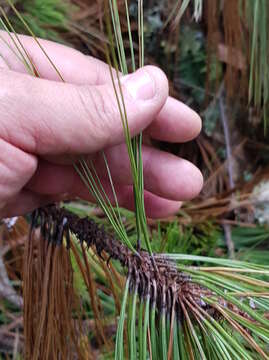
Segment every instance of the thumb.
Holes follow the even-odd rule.
[[[168,97],[168,81],[165,75],[159,68],[152,66],[146,66],[132,74],[125,76],[120,79],[121,89],[120,91],[117,80],[115,82],[118,98],[121,104],[121,91],[124,98],[124,107],[126,111],[129,129],[132,136],[136,135],[150,125],[164,105]],[[124,135],[121,116],[125,114],[122,107],[122,115],[120,113],[113,84],[110,81],[108,84],[100,86],[92,86],[82,89],[82,96],[84,96],[84,102],[88,108],[93,109],[90,118],[95,127],[94,133],[98,140],[94,146],[96,150],[124,142]]]
[[[0,137],[27,152],[42,155],[79,154],[92,153],[106,147],[120,143],[124,141],[124,135],[122,123],[114,89],[111,80],[107,85],[95,86],[81,86],[33,78],[27,75],[3,70],[0,73],[1,88],[0,97],[0,109],[1,113],[0,124],[4,129],[8,129],[6,140],[4,131]],[[168,94],[168,80],[161,70],[152,66],[147,66],[130,75],[120,78],[128,120],[129,128],[132,136],[142,131],[153,121],[167,100]]]

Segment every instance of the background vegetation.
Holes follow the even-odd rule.
[[[145,21],[146,63],[158,63],[169,76],[171,93],[197,110],[203,119],[203,130],[198,139],[190,144],[174,144],[158,143],[157,146],[189,159],[200,167],[205,177],[205,186],[199,198],[185,204],[177,216],[161,222],[149,221],[153,239],[152,246],[154,251],[219,257],[253,262],[262,265],[269,265],[269,174],[268,170],[269,148],[268,144],[269,62],[268,22],[269,6],[267,0],[197,1],[161,1],[149,0],[145,5]],[[124,280],[117,264],[111,262],[111,272],[94,256],[87,256],[78,246],[73,253],[74,283],[83,315],[83,330],[79,336],[79,343],[90,345],[92,351],[87,353],[88,358],[108,358],[113,352],[112,340],[116,333],[115,316],[119,315]],[[106,40],[99,29],[98,15],[102,6],[102,1],[27,0],[14,2],[36,35],[65,43],[87,53],[105,59],[104,50],[100,40]],[[21,287],[23,256],[29,225],[24,218],[4,220],[1,227],[0,292],[2,298],[0,320],[0,345],[3,358],[19,358],[23,351],[23,331]],[[109,229],[108,224],[98,209],[87,204],[69,204],[71,209],[81,215],[89,214]],[[130,237],[135,236],[135,217],[130,213],[123,210],[125,226]],[[24,28],[3,0],[2,5],[18,32],[25,32]],[[133,28],[136,24],[137,1],[130,1],[130,13]],[[128,38],[128,28],[123,19],[123,35]],[[183,17],[180,11],[181,4],[188,5]],[[85,261],[85,255],[91,266],[90,274]],[[119,9],[124,9],[124,1]]]

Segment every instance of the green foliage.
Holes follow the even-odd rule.
[[[262,316],[269,308],[267,294],[268,282],[263,282],[257,279],[264,274],[268,279],[269,271],[262,267],[251,265],[247,263],[186,255],[167,254],[167,258],[176,261],[179,269],[185,274],[189,274],[190,278],[184,280],[180,287],[178,307],[172,306],[174,293],[170,299],[166,297],[164,289],[162,304],[156,307],[153,287],[153,295],[146,290],[138,302],[134,302],[133,287],[127,279],[124,295],[124,306],[122,312],[128,308],[127,299],[127,294],[129,290],[129,307],[127,321],[136,324],[128,317],[137,312],[137,323],[132,333],[137,335],[137,347],[133,346],[135,339],[134,335],[128,337],[129,358],[137,358],[146,360],[153,352],[156,360],[164,360],[168,359],[168,353],[173,354],[173,358],[180,358],[179,353],[183,359],[239,359],[266,359],[268,355],[269,321]],[[123,354],[123,336],[126,318],[121,312],[118,334],[118,344],[115,359],[123,359]],[[198,262],[213,264],[217,267],[196,267],[182,264],[183,260],[191,263]],[[145,343],[148,335],[150,339],[151,347]],[[164,260],[163,254],[155,260]],[[127,325],[127,331],[133,328]],[[143,326],[150,323],[150,328]],[[152,299],[148,303],[148,295]],[[264,297],[260,294],[264,291]],[[210,311],[208,307],[212,307]]]
[[[58,41],[63,41],[59,33],[67,30],[70,14],[73,8],[69,0],[30,0],[20,1],[20,0],[15,3],[19,8],[21,14],[32,30],[34,34],[38,37]],[[11,16],[10,18],[15,28],[18,33],[25,33],[25,27],[17,17],[18,16]]]
[[[154,231],[152,235],[152,246],[154,252],[163,253],[179,253],[186,254],[205,255],[209,256],[213,254],[216,244],[221,232],[219,227],[209,222],[197,225],[182,226],[176,221],[170,224],[160,224],[158,231]]]
[[[215,129],[218,122],[219,122],[220,114],[218,103],[219,102],[213,102],[209,104],[209,105],[205,110],[203,113],[203,128],[207,136],[211,137]]]
[[[263,226],[243,227],[237,226],[232,229],[232,238],[235,245],[236,250],[239,250],[246,249],[250,250],[257,247],[262,245],[266,245],[267,242],[269,238],[269,229],[267,226]]]
[[[182,26],[182,38],[185,41],[180,41],[180,58],[178,70],[178,74],[180,81],[187,85],[192,89],[191,91],[192,95],[198,103],[202,103],[204,100],[204,95],[206,94],[199,89],[204,89],[205,85],[206,75],[206,61],[205,40],[202,32],[194,29],[186,25],[187,26]]]
[[[269,29],[268,25],[269,21],[269,4],[267,0],[261,0],[257,1],[249,0],[245,0],[247,17],[250,29],[250,34],[252,34],[251,41],[251,67],[250,72],[249,95],[249,99],[258,109],[262,109],[264,119],[265,129],[266,130],[268,120],[269,98]]]
[[[237,252],[236,257],[243,261],[250,261],[253,263],[264,265],[269,265],[269,248],[268,244],[269,234],[269,230],[268,226],[241,227],[237,226],[232,229],[232,238],[236,252]],[[221,235],[218,242],[218,246],[224,248],[226,247],[225,242],[224,235]]]
[[[80,270],[77,262],[73,253],[72,251],[71,256],[71,261],[73,272],[73,279],[74,289],[79,296],[84,300],[88,300],[88,293],[86,285]]]

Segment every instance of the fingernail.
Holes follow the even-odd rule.
[[[121,82],[127,90],[129,92],[130,96],[136,100],[149,100],[153,98],[155,96],[156,92],[155,79],[148,72],[143,69],[141,69],[132,74],[128,75],[121,79]]]

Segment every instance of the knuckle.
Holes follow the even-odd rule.
[[[25,153],[23,153],[24,157],[23,162],[23,173],[27,180],[28,181],[33,176],[37,169],[38,162],[36,157],[33,155]]]
[[[0,110],[1,114],[0,125],[0,138],[16,146],[24,148],[27,151],[34,151],[37,146],[37,143],[34,136],[35,129],[39,126],[39,122],[36,122],[33,127],[29,126],[28,118],[32,110],[33,104],[30,99],[33,99],[38,90],[35,85],[35,83],[31,77],[27,78],[19,75],[15,75],[11,72],[0,69],[0,79],[1,83],[0,92]]]
[[[85,115],[85,118],[88,123],[88,126],[92,136],[94,136],[97,141],[104,146],[109,143],[109,139],[113,136],[114,128],[114,121],[116,116],[116,110],[112,103],[111,99],[112,95],[107,91],[106,91],[105,87],[99,88],[98,86],[94,87],[88,86],[83,86],[79,91],[79,96],[83,111]]]
[[[28,154],[18,148],[15,147],[7,142],[0,140],[0,196],[4,194],[6,198],[8,198],[21,190],[31,178],[36,171],[38,162],[36,157],[30,154]]]

